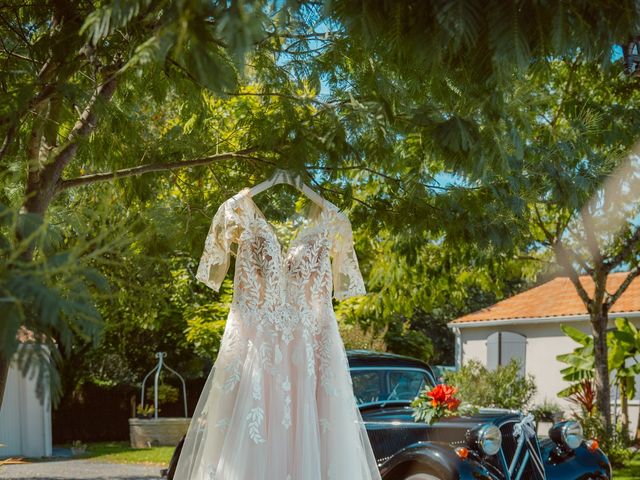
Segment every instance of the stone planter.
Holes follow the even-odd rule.
[[[130,436],[130,440],[132,448],[148,448],[154,446],[175,446],[186,433],[190,422],[190,418],[168,418],[149,419],[129,418]]]

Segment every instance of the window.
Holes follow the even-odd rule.
[[[417,371],[400,371],[390,371],[388,376],[389,388],[389,394],[386,400],[406,400],[411,401],[417,396],[418,392],[426,387],[426,378],[423,372]]]
[[[495,369],[499,366],[507,365],[514,359],[519,360],[521,367],[521,372],[524,376],[526,369],[526,337],[517,333],[509,332],[496,332],[489,336],[487,340],[487,369]]]
[[[433,381],[428,373],[421,369],[400,369],[366,368],[359,369],[351,369],[352,382],[355,397],[358,405],[392,402],[399,402],[403,403],[412,401],[422,389],[433,386]]]
[[[361,404],[374,403],[382,400],[381,395],[383,392],[383,383],[382,381],[384,372],[380,371],[351,371],[354,394],[359,405]]]

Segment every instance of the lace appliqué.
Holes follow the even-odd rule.
[[[265,440],[261,433],[261,428],[263,421],[264,417],[264,413],[263,409],[259,407],[256,407],[251,410],[247,416],[249,432],[250,437],[256,444],[260,444],[265,442]]]
[[[337,393],[333,381],[333,372],[331,368],[331,355],[329,338],[328,334],[321,337],[319,342],[317,355],[318,355],[320,375],[320,382],[327,395],[332,396],[336,396]]]
[[[215,480],[217,479],[216,470],[215,466],[211,465],[209,465],[207,471],[207,480]]]
[[[330,422],[328,419],[324,418],[320,418],[318,421],[320,426],[321,434],[325,434],[329,431],[330,427]]]
[[[225,431],[228,427],[230,424],[230,422],[228,418],[223,418],[218,421],[215,426],[218,430]]]
[[[290,396],[291,385],[288,377],[286,377],[282,385],[282,387],[285,392],[285,397],[284,412],[282,422],[283,426],[287,429],[289,429],[291,425],[291,394]]]

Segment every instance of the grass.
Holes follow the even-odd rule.
[[[175,447],[156,447],[141,449],[135,449],[130,446],[128,442],[96,442],[94,443],[89,443],[85,453],[73,458],[80,458],[106,462],[134,464],[164,465],[168,465]],[[64,447],[70,447],[70,445],[64,445]]]
[[[613,475],[614,480],[636,480],[640,479],[640,456],[636,455],[624,468],[614,470]]]

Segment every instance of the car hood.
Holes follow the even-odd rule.
[[[406,429],[420,429],[425,431],[419,436],[425,440],[453,443],[459,443],[465,441],[467,431],[477,426],[488,423],[499,425],[508,420],[519,417],[520,413],[503,410],[481,410],[475,414],[467,416],[459,416],[443,418],[431,425],[415,421],[412,415],[413,409],[409,406],[394,406],[371,409],[366,409],[361,412],[368,430],[374,430],[394,428],[399,430]]]

